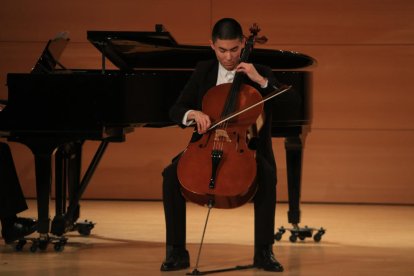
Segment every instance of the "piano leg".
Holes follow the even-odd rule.
[[[284,228],[282,225],[275,234],[275,240],[279,241],[285,232],[290,231],[291,234],[289,238],[290,242],[296,242],[298,238],[303,241],[307,238],[313,237],[314,242],[319,242],[326,231],[323,227],[317,228],[305,226],[306,227],[300,227],[299,225],[301,217],[300,205],[301,189],[302,164],[303,154],[303,146],[305,139],[305,135],[303,134],[300,136],[293,136],[285,138],[285,144],[287,168],[288,192],[289,201],[288,222],[292,224],[292,227]]]
[[[91,230],[95,224],[86,220],[83,222],[76,222],[79,217],[80,209],[79,202],[91,179],[102,157],[105,152],[109,142],[106,140],[102,140],[86,172],[81,181],[80,182],[81,164],[81,155],[83,142],[75,142],[72,146],[72,153],[67,161],[66,166],[62,166],[67,173],[67,178],[61,179],[63,183],[59,185],[65,187],[64,183],[68,183],[69,197],[69,205],[66,211],[66,204],[61,210],[62,212],[56,215],[52,223],[52,233],[59,236],[69,231],[77,231],[82,235],[86,236],[89,235]],[[66,197],[65,200],[65,205],[66,203]]]
[[[69,200],[70,202],[74,196],[79,192],[81,181],[80,182],[81,170],[81,164],[83,140],[79,142],[76,142],[71,145],[71,149],[70,154],[67,161],[68,171],[67,179],[68,185]],[[74,222],[79,218],[80,214],[80,206],[79,202],[77,202],[75,211],[72,220]]]
[[[285,140],[286,160],[287,164],[287,173],[288,191],[289,203],[288,218],[288,222],[292,224],[298,224],[300,221],[300,207],[301,185],[302,163],[302,139],[298,136],[293,137],[287,137]]]
[[[60,236],[73,229],[73,224],[79,217],[80,207],[78,202],[73,217],[68,220],[70,221],[65,221],[65,216],[67,204],[67,199],[71,200],[77,192],[80,185],[81,163],[81,154],[83,141],[79,141],[77,142],[71,142],[60,146],[55,155],[55,191],[56,213],[52,222],[51,231],[54,235]]]
[[[30,251],[34,252],[39,248],[44,251],[49,243],[54,244],[55,251],[62,251],[68,239],[62,235],[68,231],[72,231],[76,230],[82,235],[89,235],[94,223],[86,221],[82,223],[75,223],[79,216],[79,201],[99,163],[107,147],[109,140],[102,140],[101,143],[82,180],[80,182],[81,162],[82,140],[66,138],[50,140],[44,137],[9,137],[9,140],[21,143],[27,146],[31,150],[34,155],[35,161],[36,185],[38,217],[38,228],[39,238],[21,238],[16,246],[16,250],[21,250],[28,239],[33,242]],[[57,174],[56,185],[56,215],[52,223],[51,233],[60,237],[49,236],[50,223],[49,208],[49,204],[52,180],[52,156],[55,150],[60,147],[62,151],[57,153],[56,174]],[[66,211],[66,190],[69,190],[69,199],[70,203]]]
[[[9,140],[21,143],[27,146],[31,150],[34,155],[35,161],[36,187],[38,218],[38,229],[37,231],[40,235],[40,239],[47,239],[50,227],[49,205],[52,179],[52,156],[54,152],[59,146],[71,142],[70,138],[61,139],[54,139],[52,142],[49,137],[36,136],[34,137],[26,136],[28,137],[11,137]]]
[[[65,169],[66,165],[66,161],[64,151],[60,148],[56,151],[55,160],[55,201],[56,215],[54,221],[56,217],[64,213],[66,209],[66,199],[67,195],[66,188],[66,173],[67,173]],[[54,227],[52,221],[52,233]]]
[[[102,140],[90,164],[89,164],[88,168],[79,185],[76,189],[76,193],[70,196],[70,202],[65,218],[67,220],[71,220],[74,216],[78,209],[79,202],[91,179],[102,157],[105,152],[108,145],[109,141],[105,140]]]
[[[36,183],[37,204],[38,214],[38,233],[42,235],[47,235],[49,231],[50,220],[49,213],[49,199],[51,184],[51,171],[52,173],[51,159],[52,151],[48,151],[44,152],[34,152],[35,161]]]

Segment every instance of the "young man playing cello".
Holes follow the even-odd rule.
[[[243,82],[255,88],[262,95],[270,94],[278,84],[270,68],[255,64],[240,62],[240,57],[245,41],[241,26],[236,20],[229,18],[223,18],[215,24],[212,33],[211,47],[215,53],[217,59],[199,62],[196,68],[177,101],[170,110],[170,118],[182,127],[188,126],[195,123],[198,134],[204,134],[212,124],[208,115],[201,111],[203,97],[209,89],[219,84],[232,82],[235,72],[243,73]],[[276,166],[272,148],[270,126],[271,128],[271,111],[265,103],[264,107],[265,115],[265,121],[258,134],[256,153],[256,160],[257,168],[256,181],[258,186],[257,191],[253,199],[255,219],[254,226],[254,266],[269,271],[282,272],[284,267],[275,259],[273,252],[276,198]],[[163,199],[166,223],[166,257],[161,266],[161,271],[170,271],[184,269],[190,266],[189,254],[186,248],[186,202],[180,190],[180,183],[177,176],[177,165],[179,161],[179,156],[163,170]]]

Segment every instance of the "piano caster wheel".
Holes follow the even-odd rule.
[[[47,248],[49,242],[48,238],[47,240],[39,240],[39,242],[38,246],[40,250],[45,251]]]
[[[89,222],[85,220],[83,223],[77,223],[77,225],[78,233],[83,236],[89,236],[91,232],[91,231],[94,227],[95,224],[91,222]]]
[[[278,231],[274,236],[274,237],[276,241],[280,241],[281,240],[283,235],[286,231],[286,230],[283,226],[281,227],[280,227]]]
[[[62,236],[63,237],[55,237],[51,238],[52,242],[54,245],[54,249],[56,252],[60,252],[63,251],[68,239],[66,237]]]
[[[35,252],[37,251],[38,247],[37,243],[33,243],[30,248],[30,251],[34,253]]]
[[[64,242],[58,242],[54,244],[54,250],[57,252],[62,252],[64,250],[65,244]]]
[[[22,251],[24,246],[27,242],[26,240],[19,240],[15,247],[15,250],[18,251]]]
[[[274,237],[276,241],[280,241],[282,237],[283,234],[282,234],[278,232],[279,233],[276,233]]]
[[[91,230],[89,229],[80,228],[78,231],[80,235],[85,236],[89,236],[91,232]]]
[[[322,234],[323,236],[325,233],[325,229],[321,228],[320,228],[316,234],[315,234],[313,238],[315,242],[320,242],[322,238]]]

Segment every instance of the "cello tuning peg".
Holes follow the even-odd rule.
[[[260,36],[262,37],[257,37],[255,38],[255,42],[261,44],[265,44],[268,40],[266,36]]]
[[[249,31],[250,29],[250,31],[253,35],[257,35],[258,31],[259,33],[260,31],[261,30],[257,24],[258,23],[252,23],[254,24],[250,27]]]

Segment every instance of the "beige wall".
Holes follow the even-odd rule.
[[[208,42],[211,25],[218,19],[225,16],[238,18],[246,30],[253,22],[257,22],[269,40],[265,47],[298,51],[314,57],[319,63],[314,68],[313,125],[306,142],[304,161],[302,201],[314,202],[414,203],[414,111],[414,97],[411,85],[413,74],[411,69],[414,63],[414,2],[407,0],[358,0],[334,1],[314,0],[279,1],[269,0],[247,1],[234,0],[220,1],[213,0],[193,1],[188,0],[140,1],[126,0],[112,1],[92,0],[53,1],[5,0],[0,3],[0,83],[4,85],[7,72],[28,72],[37,59],[47,40],[63,29],[70,32],[71,43],[65,52],[62,61],[68,68],[98,68],[100,64],[99,54],[86,40],[86,30],[105,30],[140,31],[153,30],[155,24],[162,22],[180,43],[204,45]],[[144,198],[157,199],[161,197],[161,172],[172,156],[185,147],[189,133],[176,128],[163,129],[136,129],[123,144],[111,144],[96,173],[85,196],[97,198]],[[27,196],[34,196],[34,177],[33,158],[28,149],[18,143],[12,146],[21,181]],[[274,148],[277,158],[279,182],[279,200],[286,201],[286,171],[283,143],[282,139],[274,139]],[[97,142],[87,142],[85,146],[84,163],[88,162],[97,146]],[[7,87],[1,85],[0,97],[7,98]]]

